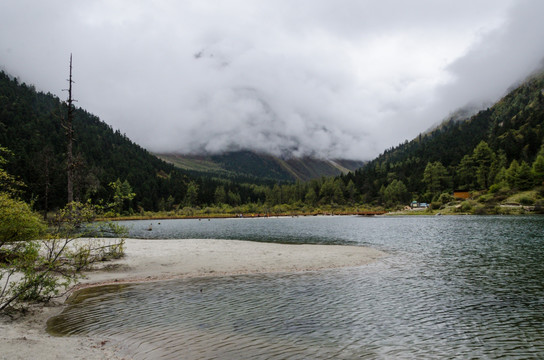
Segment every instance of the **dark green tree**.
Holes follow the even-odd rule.
[[[337,204],[341,205],[345,203],[345,196],[344,198],[345,187],[343,182],[341,179],[337,178],[338,179],[334,180],[333,187],[333,195],[332,199],[335,204]]]
[[[274,184],[274,186],[266,191],[266,204],[269,206],[273,206],[281,204],[283,199],[281,186],[277,184]]]
[[[223,204],[227,203],[227,195],[223,186],[218,186],[215,191],[214,198],[216,204]]]
[[[383,196],[385,201],[388,206],[405,203],[407,202],[410,195],[405,185],[402,181],[394,179],[388,186],[383,189]]]
[[[472,157],[474,160],[476,168],[477,182],[481,189],[486,189],[489,187],[491,180],[491,165],[494,160],[495,155],[491,149],[485,141],[481,141],[474,150]]]
[[[229,204],[233,206],[237,206],[241,204],[242,203],[240,194],[234,192],[229,190],[227,194],[228,202]]]
[[[518,179],[520,168],[520,166],[517,160],[513,160],[510,165],[509,167],[506,171],[506,180],[508,184],[511,188],[517,188],[518,184]]]
[[[349,203],[354,203],[356,200],[356,196],[357,190],[353,180],[350,179],[347,184],[346,187],[347,201],[348,199]]]
[[[444,191],[447,190],[450,182],[450,178],[448,173],[446,169],[441,162],[437,161],[433,163],[429,162],[426,167],[424,171],[423,177],[423,181],[427,184],[427,190],[429,194],[433,197],[439,195]]]
[[[491,166],[489,178],[490,180],[490,185],[498,183],[505,180],[504,175],[505,173],[499,176],[500,172],[506,171],[507,161],[506,155],[503,150],[499,150],[493,160]]]
[[[325,204],[332,204],[334,201],[335,192],[334,179],[332,178],[328,178],[330,179],[325,180],[322,185],[319,192],[319,197],[321,202]]]
[[[313,187],[309,187],[309,188],[305,196],[305,201],[307,205],[314,206],[317,202],[318,198],[316,193]]]
[[[131,208],[130,203],[136,195],[132,190],[132,188],[127,180],[121,182],[119,178],[114,182],[110,183],[110,186],[113,191],[113,201],[110,205],[114,210],[117,214],[122,214],[126,211]]]
[[[539,154],[535,160],[532,165],[532,173],[536,184],[539,185],[544,185],[544,155]]]
[[[533,178],[531,168],[526,161],[522,161],[521,165],[520,165],[518,173],[517,172],[516,187],[520,190],[526,190],[530,189],[533,185]]]
[[[471,190],[475,188],[476,178],[476,168],[474,160],[472,156],[467,154],[461,160],[457,168],[456,176],[457,178],[457,187],[460,189]]]
[[[188,207],[195,206],[197,203],[199,187],[198,184],[194,181],[190,181],[188,185],[184,201],[185,206],[190,206]]]

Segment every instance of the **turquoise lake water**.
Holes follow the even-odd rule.
[[[544,216],[413,217],[322,217],[192,220],[153,221],[153,231],[147,231],[151,221],[124,222],[130,229],[130,237],[153,238],[213,238],[292,243],[341,244],[370,246],[387,252],[389,256],[367,266],[303,273],[232,276],[101,287],[82,292],[58,317],[50,319],[48,331],[57,335],[83,334],[115,340],[135,359],[471,359],[535,359],[544,357]]]

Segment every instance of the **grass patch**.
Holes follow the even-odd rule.
[[[504,202],[504,203],[509,204],[534,205],[538,200],[542,199],[541,198],[536,190],[530,190],[528,191],[520,192],[508,197]]]

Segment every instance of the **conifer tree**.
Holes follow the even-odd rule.
[[[544,155],[538,155],[532,165],[532,171],[535,182],[538,185],[544,185]]]
[[[305,201],[308,205],[312,206],[316,204],[317,200],[317,195],[313,187],[309,187],[309,188],[305,196]]]
[[[215,191],[214,196],[215,203],[218,205],[221,204],[225,204],[227,201],[227,195],[223,186],[218,186]]]
[[[467,154],[461,160],[457,168],[457,186],[462,189],[469,190],[474,189],[474,185],[476,181],[475,170],[475,165],[472,156]]]
[[[494,159],[494,153],[485,141],[481,141],[474,150],[473,154],[473,158],[476,164],[476,168],[477,182],[481,189],[487,189],[490,184],[491,165]]]
[[[520,166],[517,160],[513,160],[510,165],[506,172],[506,179],[508,183],[511,188],[517,188],[517,183],[518,175],[520,168]]]
[[[527,190],[531,188],[533,184],[533,178],[532,174],[531,169],[527,162],[523,161],[522,162],[519,168],[516,181],[516,187],[520,190]]]
[[[434,196],[439,195],[442,191],[446,190],[448,186],[450,181],[448,173],[446,169],[441,162],[437,161],[433,163],[429,162],[426,167],[424,171],[423,177],[423,181],[427,184],[427,188],[429,195]]]

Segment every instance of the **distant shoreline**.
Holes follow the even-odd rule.
[[[309,217],[355,216],[367,217],[382,216],[435,216],[439,215],[444,216],[488,216],[499,215],[503,216],[538,215],[543,215],[530,209],[526,209],[522,206],[511,207],[520,211],[507,213],[488,213],[476,214],[468,212],[456,212],[436,210],[429,211],[427,210],[415,210],[383,211],[359,213],[315,213],[279,214],[259,215],[261,214],[243,214],[242,216],[232,215],[184,216],[138,216],[116,217],[107,218],[99,217],[95,220],[100,222],[111,221],[132,221],[147,220],[151,221],[162,220],[203,220],[226,219],[248,219],[271,218],[286,218]]]
[[[266,218],[289,217],[302,217],[325,216],[372,216],[385,215],[389,212],[383,211],[372,211],[350,212],[344,212],[340,211],[338,212],[319,212],[305,213],[301,212],[287,213],[270,213],[266,214],[260,213],[221,214],[199,215],[141,215],[113,217],[98,217],[96,221],[120,221],[143,220],[157,220],[180,219],[220,219],[243,218]]]

